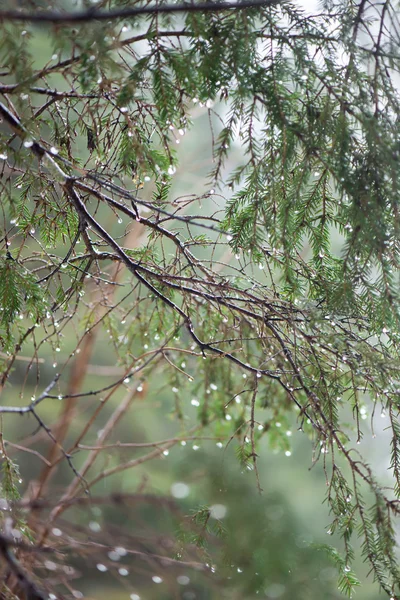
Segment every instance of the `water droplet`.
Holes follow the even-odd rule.
[[[185,498],[189,495],[190,491],[190,487],[186,484],[182,482],[177,482],[173,484],[172,484],[170,490],[171,488],[171,493],[173,497],[178,498],[180,499]]]
[[[152,577],[153,582],[159,584],[163,582],[163,579],[160,577],[155,575],[153,576]]]
[[[166,456],[170,455],[169,454],[169,449],[168,451],[167,449],[163,451],[163,455]]]
[[[196,399],[192,399],[191,401],[191,405],[198,407],[200,404],[200,402]]]
[[[134,593],[130,594],[130,600],[140,600],[140,596],[137,594]]]
[[[210,517],[216,519],[222,519],[226,516],[227,512],[227,508],[225,505],[221,504],[215,504],[210,507]]]
[[[0,153],[0,160],[6,160],[7,158],[8,157],[6,153]]]
[[[123,380],[123,381],[125,384],[129,384],[130,382],[130,378],[128,377]]]
[[[346,572],[350,572],[351,570],[351,569],[347,564],[344,568],[345,573]]]
[[[89,524],[89,529],[94,532],[99,532],[101,529],[101,527],[99,523],[95,521],[91,521]]]
[[[138,393],[139,392],[142,392],[143,390],[143,386],[141,385],[140,384],[137,388]]]
[[[118,222],[117,220],[118,224],[122,224],[123,222],[124,221],[120,218],[118,218]]]
[[[210,387],[213,391],[216,391],[218,389],[217,385],[216,385],[212,383],[211,382]]]
[[[168,169],[168,174],[172,176],[173,175],[176,173],[176,167],[172,165],[170,165]]]
[[[172,392],[174,393],[178,393],[179,392],[178,388],[174,387],[172,387]]]
[[[118,573],[122,576],[127,576],[129,573],[128,569],[124,568],[120,568],[119,570],[118,568]]]
[[[177,577],[177,582],[181,585],[187,585],[190,583],[190,579],[189,577],[184,575],[181,575]]]
[[[292,452],[288,450],[286,451],[285,452],[285,456],[290,457],[292,453]]]

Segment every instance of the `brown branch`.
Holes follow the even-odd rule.
[[[172,4],[150,6],[134,7],[123,9],[117,9],[106,11],[99,11],[95,9],[91,9],[73,13],[49,11],[41,13],[39,11],[33,12],[27,12],[12,10],[8,10],[0,11],[0,21],[25,21],[43,23],[62,23],[60,24],[89,22],[97,20],[106,21],[113,19],[123,19],[135,16],[150,14],[158,14],[192,12],[219,12],[232,9],[237,10],[260,7],[269,7],[278,4],[280,0],[244,0],[240,2],[201,2],[197,4],[191,3]]]

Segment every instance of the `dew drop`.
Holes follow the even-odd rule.
[[[210,517],[216,519],[222,519],[226,516],[227,512],[227,508],[225,505],[221,504],[215,504],[210,507]]]
[[[106,566],[104,564],[100,563],[99,562],[96,566],[99,571],[102,572],[106,572],[108,570]]]
[[[189,494],[190,493],[190,489],[188,485],[182,482],[177,482],[173,484],[172,484],[170,490],[171,488],[171,493],[173,497],[180,499],[186,498]]]

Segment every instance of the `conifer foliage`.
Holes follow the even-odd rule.
[[[202,435],[215,436],[223,445],[235,443],[241,464],[254,472],[254,485],[262,489],[256,450],[266,437],[272,447],[291,453],[285,431],[293,423],[310,438],[315,458],[325,469],[332,533],[339,532],[344,547],[326,549],[338,566],[340,590],[350,595],[358,582],[352,570],[352,541],[359,538],[363,556],[387,597],[400,599],[400,579],[396,533],[400,508],[399,342],[400,180],[399,18],[394,3],[365,0],[325,0],[311,15],[295,3],[260,0],[173,3],[105,0],[94,4],[26,3],[15,9],[0,3],[0,189],[1,196],[0,299],[0,378],[2,390],[3,528],[0,538],[5,598],[24,592],[27,598],[44,598],[69,584],[46,557],[46,549],[60,545],[58,523],[71,506],[86,502],[97,483],[167,453],[169,448]],[[145,398],[158,377],[173,391],[176,436],[158,443],[152,440],[144,454],[130,460],[112,450],[113,433],[138,397]],[[172,187],[180,177],[177,144],[189,130],[199,105],[209,118],[212,149],[207,191],[192,189],[190,195],[176,198]],[[373,471],[356,445],[373,431],[375,414],[383,413],[391,436],[390,483]],[[198,569],[210,569],[206,551],[210,511],[203,507],[193,518],[178,552],[165,549],[165,560],[195,561]],[[13,418],[39,427],[22,445],[32,454],[42,452],[29,494],[19,499],[18,467],[10,455],[21,437],[8,438]],[[100,344],[103,368],[109,367],[107,384],[88,379]],[[65,466],[69,485],[61,491],[51,486],[54,475]],[[45,593],[37,581],[44,568],[54,571]],[[187,398],[196,394],[197,417],[189,419]],[[79,528],[68,543],[83,553]],[[137,493],[141,502],[154,502],[156,498]],[[75,415],[87,415],[76,430]],[[100,457],[111,454],[107,465]]]

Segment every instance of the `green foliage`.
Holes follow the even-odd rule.
[[[73,452],[98,452],[82,442],[116,390],[135,384],[137,394],[145,394],[144,385],[162,381],[164,388],[155,405],[178,427],[172,445],[203,431],[221,444],[233,445],[242,472],[250,471],[261,491],[257,450],[265,437],[272,451],[290,456],[292,431],[301,430],[312,440],[313,464],[321,462],[327,485],[327,502],[332,518],[330,533],[339,535],[342,553],[329,545],[325,548],[339,570],[339,590],[350,596],[359,583],[351,569],[356,553],[351,543],[358,535],[361,553],[387,596],[399,598],[400,580],[395,532],[400,488],[399,363],[400,319],[399,122],[400,106],[398,83],[400,64],[397,8],[389,2],[382,5],[342,0],[326,3],[311,15],[289,2],[196,10],[189,4],[182,15],[159,4],[156,13],[114,13],[94,20],[93,9],[71,26],[68,21],[36,27],[0,14],[1,100],[0,152],[2,211],[0,274],[0,337],[5,358],[1,366],[1,385],[23,381],[17,391],[23,402],[25,386],[36,386],[31,405],[0,407],[0,412],[30,414],[59,453],[40,480],[43,493],[59,462],[65,463],[80,483],[68,488],[74,498],[88,485],[75,466]],[[54,433],[36,405],[58,398],[79,403],[89,396],[102,400],[70,452],[64,449],[75,408],[66,404],[63,423]],[[390,450],[391,482],[374,472],[356,445],[370,436],[376,411],[381,412],[391,433]],[[193,531],[182,533],[182,543],[193,544],[205,561],[224,528],[203,505],[192,516]],[[195,120],[210,133],[211,147],[207,187],[203,188],[199,141],[184,137]],[[17,468],[6,460],[4,489],[12,501],[18,499],[11,480]],[[122,415],[109,416],[99,434],[101,450],[117,446],[101,446]],[[126,468],[115,458],[91,483]],[[116,378],[89,388],[91,369]],[[92,365],[91,356],[98,335],[103,352],[100,365]],[[101,10],[133,9],[128,2],[109,2]],[[35,53],[43,32],[47,26],[43,55]],[[56,12],[55,21],[63,19],[56,2],[43,9]],[[28,365],[22,377],[19,364]],[[261,543],[258,560],[265,558]]]

